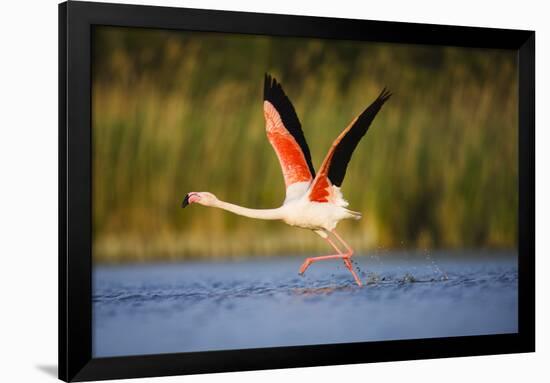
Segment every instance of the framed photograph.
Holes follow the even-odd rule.
[[[524,352],[534,352],[534,62],[535,32],[527,31],[80,2],[59,4],[59,379],[77,381]]]

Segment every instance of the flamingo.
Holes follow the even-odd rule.
[[[343,197],[340,188],[346,173],[347,166],[355,149],[385,102],[390,98],[391,94],[384,88],[374,102],[369,106],[348,125],[334,141],[325,158],[317,175],[312,163],[310,151],[303,133],[299,119],[291,102],[276,79],[266,73],[264,81],[264,95],[263,110],[265,119],[267,136],[277,155],[282,171],[286,188],[286,196],[281,207],[269,209],[251,209],[220,200],[214,194],[207,192],[189,192],[183,200],[182,207],[195,203],[205,206],[219,208],[244,217],[267,220],[281,220],[289,225],[314,231],[334,249],[335,254],[306,258],[298,271],[301,276],[312,263],[323,260],[340,259],[351,273],[357,285],[362,286],[361,281],[352,267],[351,258],[354,252],[350,245],[334,230],[339,221],[345,219],[361,219],[361,213],[347,209],[348,203]]]

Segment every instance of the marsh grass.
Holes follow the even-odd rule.
[[[279,206],[284,198],[284,184],[277,159],[265,136],[262,103],[263,74],[268,71],[281,81],[299,116],[317,168],[337,134],[387,86],[394,93],[353,155],[342,189],[352,209],[364,212],[363,220],[339,224],[340,232],[361,252],[377,247],[402,248],[516,247],[517,237],[517,93],[516,56],[508,51],[252,36],[128,29],[96,28],[93,73],[93,236],[94,260],[99,262],[298,253],[326,251],[326,244],[311,232],[287,227],[282,223],[251,220],[214,209],[193,206],[182,211],[180,203],[188,191],[211,191],[222,199],[250,207],[265,208]]]

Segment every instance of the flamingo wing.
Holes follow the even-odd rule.
[[[277,155],[281,166],[287,190],[287,198],[289,198],[289,190],[299,191],[303,194],[307,189],[315,176],[315,171],[312,164],[310,151],[304,136],[299,119],[291,102],[284,92],[280,84],[273,78],[266,73],[264,85],[264,115],[266,123],[266,128],[267,136]],[[292,185],[299,184],[292,188]]]
[[[373,120],[385,102],[390,98],[391,94],[385,87],[375,101],[368,107],[346,127],[333,143],[321,166],[318,173],[313,182],[309,192],[309,200],[319,202],[334,202],[333,198],[341,198],[341,194],[339,190],[345,176],[348,164],[354,151],[361,139],[366,133]],[[339,191],[336,192],[334,187]]]

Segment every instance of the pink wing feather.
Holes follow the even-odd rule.
[[[266,74],[264,86],[264,105],[263,105],[267,136],[276,153],[279,160],[287,189],[292,185],[299,182],[311,182],[315,176],[315,172],[311,161],[311,157],[308,146],[302,131],[300,123],[293,106],[277,81]]]
[[[298,182],[308,182],[313,179],[303,152],[294,138],[285,127],[278,112],[272,104],[268,101],[264,101],[264,115],[266,122],[266,129],[268,138],[278,157],[282,170],[286,187]]]
[[[310,201],[321,202],[334,202],[334,189],[332,186],[340,187],[345,176],[348,164],[355,149],[362,138],[366,133],[372,122],[379,111],[386,101],[390,98],[391,94],[384,88],[376,100],[348,125],[336,139],[333,143],[326,156],[317,175],[314,180],[309,192],[309,197]]]

